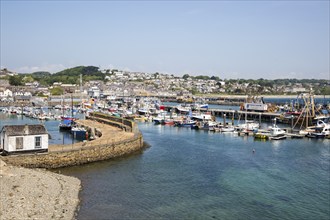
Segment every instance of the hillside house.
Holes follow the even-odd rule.
[[[28,152],[41,152],[48,151],[48,133],[44,125],[37,124],[31,125],[4,125],[0,133],[0,141],[1,143],[0,148],[3,152],[3,154],[21,153]]]
[[[11,90],[7,89],[3,90],[0,90],[0,97],[12,97],[13,96],[13,92]]]

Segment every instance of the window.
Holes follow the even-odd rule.
[[[42,137],[39,136],[35,137],[35,148],[41,148],[41,138]]]
[[[16,137],[16,150],[20,150],[23,149],[23,137]]]

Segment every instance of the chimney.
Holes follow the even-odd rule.
[[[29,134],[29,127],[26,123],[24,129],[24,134],[27,135]]]

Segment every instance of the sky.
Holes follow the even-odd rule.
[[[222,79],[281,79],[286,78],[309,79],[330,79],[329,10],[329,0],[321,1],[49,1],[1,1],[0,66],[21,73],[29,73],[37,71],[47,71],[54,73],[70,67],[91,65],[106,69],[118,69],[137,72],[160,73],[172,74],[178,76],[188,74],[193,76],[200,75],[218,76]]]

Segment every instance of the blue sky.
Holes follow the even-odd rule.
[[[330,79],[329,66],[330,55],[329,34],[329,1],[132,1],[1,1],[1,67],[20,72],[31,72],[44,70],[54,72],[80,65],[92,65],[104,68],[115,68],[135,71],[168,73],[180,76],[184,74],[218,76],[223,79],[235,79],[239,78],[252,79],[305,78]]]

